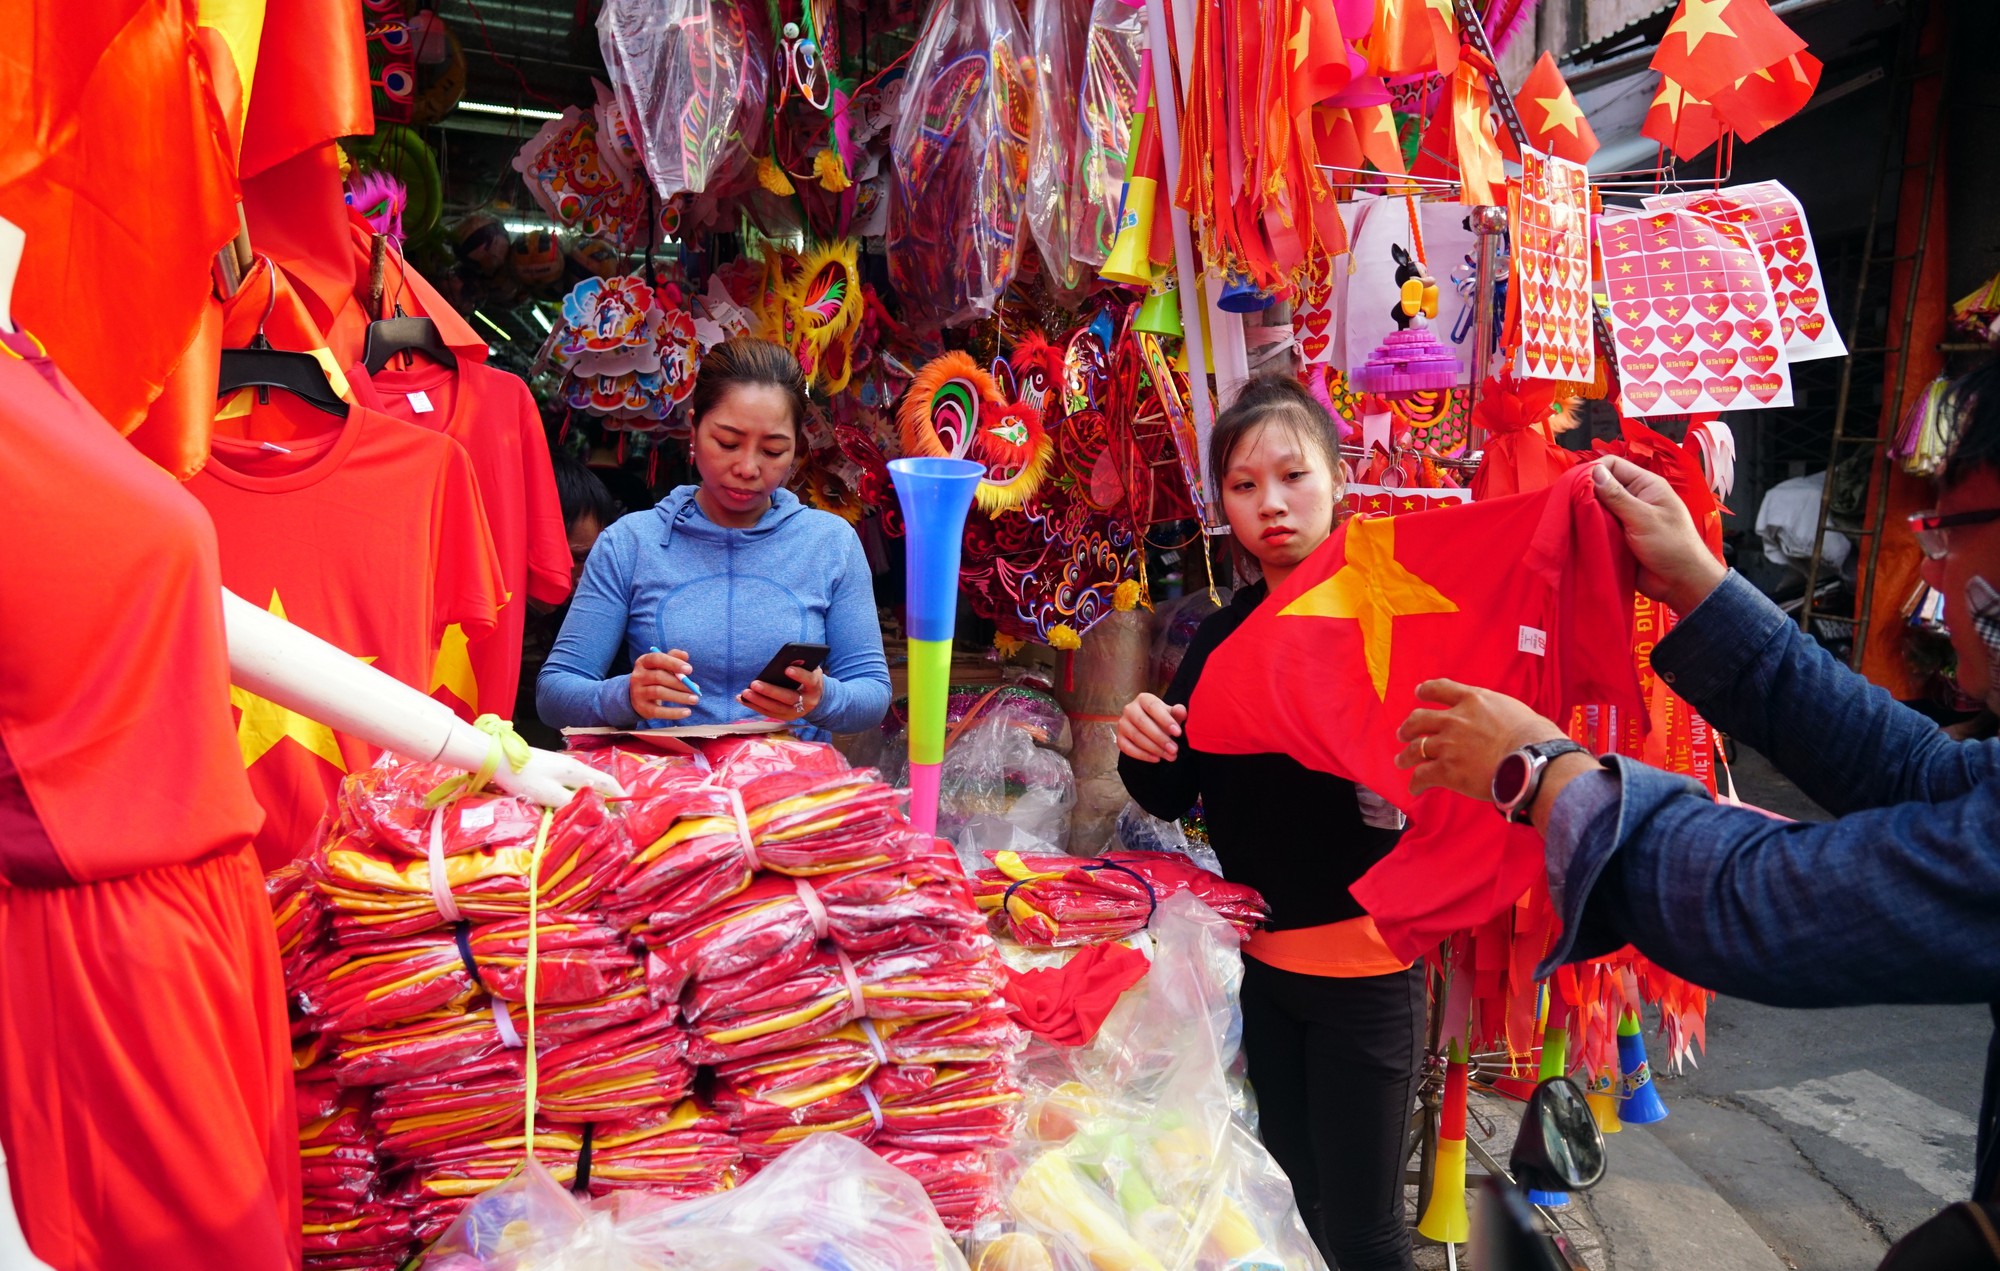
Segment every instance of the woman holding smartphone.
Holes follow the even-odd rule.
[[[651,511],[625,517],[604,530],[587,559],[567,617],[537,681],[536,711],[551,726],[641,727],[644,720],[670,724],[723,724],[760,715],[785,722],[814,737],[877,725],[886,712],[891,692],[869,569],[858,537],[839,516],[805,507],[785,486],[800,452],[806,403],[804,374],[790,353],[771,342],[734,338],[706,352],[691,395],[691,449],[700,484],[679,487]],[[789,644],[825,645],[823,665],[786,667],[782,684],[754,678]],[[629,674],[606,676],[622,647],[634,666]]]
[[[1422,1059],[1425,1012],[1423,972],[1389,952],[1348,887],[1395,845],[1400,819],[1379,798],[1349,781],[1309,769],[1285,754],[1227,755],[1194,751],[1184,740],[1188,703],[1209,656],[1332,532],[1343,490],[1335,422],[1305,388],[1288,378],[1267,376],[1250,381],[1213,427],[1208,458],[1235,542],[1260,565],[1262,577],[1200,626],[1164,698],[1143,693],[1126,707],[1117,726],[1121,777],[1134,800],[1157,818],[1177,819],[1201,799],[1214,849],[1230,879],[1258,888],[1272,908],[1270,924],[1247,941],[1242,996],[1244,1048],[1265,1142],[1292,1182],[1302,1215],[1322,1253],[1343,1271],[1405,1271],[1414,1265],[1403,1205],[1404,1146]],[[1303,695],[1323,691],[1312,665],[1295,668]]]

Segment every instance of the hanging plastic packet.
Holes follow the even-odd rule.
[[[727,176],[744,153],[744,131],[761,123],[760,111],[742,108],[747,95],[763,96],[766,62],[754,55],[742,5],[701,0],[608,0],[598,18],[599,43],[645,166],[661,198],[705,192],[712,182]]]
[[[910,311],[950,327],[990,315],[1019,264],[1033,104],[1034,68],[1025,31],[1009,0],[944,0],[934,8],[912,55],[900,114],[892,136],[893,180],[887,241],[892,283]]]
[[[1061,292],[1080,294],[1091,279],[1081,263],[1070,254],[1071,226],[1082,201],[1072,194],[1071,157],[1078,149],[1078,113],[1077,86],[1083,81],[1085,41],[1074,37],[1083,28],[1091,0],[1034,0],[1030,21],[1036,79],[1035,111],[1030,133],[1031,162],[1027,190],[1027,218],[1051,283]]]

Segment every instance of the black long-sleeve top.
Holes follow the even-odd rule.
[[[1121,755],[1118,771],[1130,796],[1151,815],[1168,820],[1179,818],[1201,799],[1212,845],[1229,879],[1257,888],[1270,906],[1273,931],[1312,927],[1362,916],[1363,910],[1349,892],[1350,885],[1394,847],[1399,832],[1370,826],[1363,820],[1354,782],[1307,768],[1287,754],[1226,755],[1202,752],[1189,745],[1184,734],[1173,761],[1149,763]],[[1200,625],[1163,699],[1170,705],[1186,705],[1211,652],[1232,634],[1266,596],[1264,584],[1237,590],[1230,604]],[[1298,667],[1300,693],[1318,692],[1315,667]]]

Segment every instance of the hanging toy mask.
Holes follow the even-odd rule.
[[[929,362],[913,380],[897,413],[905,454],[935,457],[970,458],[988,470],[974,497],[979,508],[990,513],[1021,507],[1040,489],[1053,456],[1053,443],[1038,409],[1006,400],[994,378],[964,352],[953,351]]]

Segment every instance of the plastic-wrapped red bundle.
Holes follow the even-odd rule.
[[[318,948],[327,929],[326,909],[303,866],[294,861],[266,875],[265,885],[287,983]]]
[[[992,854],[996,867],[979,871],[976,882],[978,904],[985,910],[1003,910],[1014,938],[1027,946],[1064,947],[1123,938],[1144,928],[1159,902],[1176,893],[1189,891],[1226,919],[1247,931],[1261,924],[1269,914],[1264,901],[1252,888],[1228,882],[1175,852],[1120,851],[1087,860],[1058,855]]]
[[[975,1013],[904,1021],[866,1021],[845,1025],[830,1035],[783,1052],[722,1062],[715,1067],[715,1107],[737,1123],[782,1120],[818,1101],[843,1095],[874,1075],[883,1065],[926,1066],[1004,1062],[1017,1051],[1023,1038],[1004,1010],[987,1004]]]
[[[713,1063],[782,1051],[819,1038],[854,1020],[920,1019],[975,1011],[991,1000],[1005,980],[1004,968],[983,932],[954,944],[919,945],[851,958],[838,948],[816,948],[803,966],[788,979],[761,989],[744,990],[733,981],[699,982],[683,1003],[694,1031],[689,1052],[698,1062]]]
[[[342,1084],[353,1086],[385,1084],[460,1069],[475,1073],[478,1065],[504,1059],[509,1049],[517,1049],[526,1018],[522,1009],[482,995],[457,1008],[442,1009],[399,1024],[344,1034],[335,1040],[335,1069]],[[594,1030],[644,1017],[655,1009],[643,982],[590,1002],[537,1007],[537,1042],[543,1045],[574,1039]]]
[[[849,765],[837,749],[825,743],[805,741],[781,735],[744,735],[717,739],[703,744],[702,753],[718,784],[741,789],[762,776],[800,772],[842,773],[849,770]]]
[[[986,1063],[930,1069],[907,1066],[894,1070],[907,1083],[914,1084],[921,1073],[930,1077],[918,1088],[895,1091],[882,1096],[883,1126],[873,1140],[879,1145],[941,1152],[999,1147],[1010,1143],[1022,1097],[1006,1063]]]
[[[378,1174],[376,1145],[365,1111],[358,1101],[299,1125],[303,1194],[317,1207],[358,1204],[368,1196]]]
[[[877,1155],[921,1184],[948,1231],[957,1237],[967,1234],[979,1221],[998,1208],[990,1156],[985,1151],[961,1151],[938,1153],[906,1148],[884,1147],[878,1144],[873,1147]]]
[[[849,770],[837,772],[803,771],[776,773],[757,778],[741,788],[748,824],[762,867],[796,876],[815,876],[880,864],[908,850],[906,836],[893,833],[902,823],[896,793],[871,770]]]
[[[905,830],[902,835],[922,841],[922,847],[901,860],[816,881],[815,892],[827,915],[828,932],[841,947],[855,954],[955,939],[984,925],[965,873],[949,850],[915,831]]]
[[[696,1074],[685,1056],[685,1039],[668,1009],[641,1020],[596,1031],[545,1050],[539,1066],[538,1115],[554,1122],[617,1121],[670,1112],[688,1093]],[[520,1052],[511,1052],[484,1075],[467,1079],[453,1072],[387,1086],[378,1091],[373,1118],[384,1155],[406,1160],[486,1137],[519,1124],[523,1113],[523,1074]]]
[[[299,1133],[303,1203],[302,1229],[305,1266],[323,1270],[397,1267],[410,1251],[411,1231],[408,1217],[385,1205],[376,1193],[379,1179],[376,1139],[370,1127],[363,1094],[347,1091],[326,1114],[302,1120]]]
[[[479,924],[460,923],[449,929],[333,949],[304,969],[293,982],[293,1000],[324,1031],[342,1033],[411,1018],[483,991],[515,1003],[525,1002],[529,922],[523,917]],[[614,927],[591,917],[544,917],[538,922],[537,1004],[582,1002],[605,996],[642,979],[640,965]]]
[[[532,848],[541,820],[541,808],[504,794],[486,793],[433,800],[434,791],[453,791],[464,784],[467,773],[447,765],[387,759],[342,781],[336,798],[339,830],[410,857],[428,858],[434,832],[440,839],[441,854],[447,857],[514,847]]]
[[[440,858],[442,878],[434,879],[429,857],[410,857],[400,849],[352,829],[337,829],[316,852],[312,866],[333,918],[335,936],[344,942],[395,937],[437,929],[461,917],[475,922],[524,916],[530,910],[527,877],[533,861],[533,837],[525,844],[511,841],[511,830],[499,847],[474,847]],[[554,816],[537,881],[544,913],[585,912],[622,870],[632,851],[622,823],[595,792],[582,792]]]
[[[626,802],[622,808],[627,834],[636,847],[622,874],[606,894],[602,905],[621,926],[670,925],[685,921],[750,884],[755,864],[744,844],[729,791],[707,784],[696,770],[684,768],[649,784],[649,793]]]
[[[758,877],[747,889],[716,904],[697,917],[672,928],[649,925],[637,933],[662,960],[681,967],[694,981],[733,978],[750,991],[783,981],[803,965],[826,930],[826,913],[808,883],[772,874]]]

